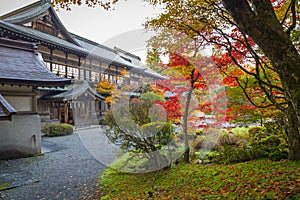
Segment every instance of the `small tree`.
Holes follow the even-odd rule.
[[[165,145],[169,144],[172,139],[171,135],[173,131],[172,125],[166,120],[166,116],[159,104],[152,103],[156,101],[163,100],[160,96],[150,92],[143,94],[141,99],[135,98],[128,101],[119,101],[113,106],[111,110],[106,113],[105,120],[109,128],[107,129],[105,133],[111,142],[119,144],[124,151],[133,153],[134,157],[137,157],[141,159],[147,159],[147,163],[143,166],[146,170],[149,169],[150,165],[156,169],[160,169],[169,165],[170,165],[170,161],[168,160],[167,155],[161,152]]]

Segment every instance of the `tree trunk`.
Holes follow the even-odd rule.
[[[247,0],[222,0],[223,4],[243,32],[251,37],[253,40],[262,50],[270,60],[275,70],[280,77],[289,107],[287,113],[289,121],[288,123],[289,129],[288,137],[289,141],[290,159],[295,159],[300,160],[300,138],[299,134],[300,116],[300,55],[290,39],[288,34],[284,32],[284,30],[281,24],[278,20],[275,13],[270,0],[255,0],[251,1],[252,5],[251,6]],[[296,154],[297,150],[299,155]]]
[[[187,125],[188,119],[189,109],[193,87],[191,87],[187,95],[185,109],[183,119],[183,123],[184,139],[185,150],[184,155],[184,161],[187,163],[189,163],[190,158],[189,157],[190,151],[188,139],[188,129]]]
[[[288,139],[289,155],[289,159],[294,160],[300,160],[300,140],[299,129],[299,125],[298,120],[295,113],[293,113],[294,111],[291,107],[293,106],[290,106],[288,110],[289,114],[288,112]]]

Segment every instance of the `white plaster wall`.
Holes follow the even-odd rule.
[[[32,97],[18,96],[4,96],[5,99],[18,111],[32,111]]]
[[[12,121],[0,121],[0,153],[11,150],[15,150],[31,154],[41,154],[41,124],[39,115],[12,115]]]

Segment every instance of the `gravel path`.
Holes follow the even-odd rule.
[[[20,199],[24,200],[45,199],[99,199],[99,196],[95,195],[97,187],[96,184],[98,178],[105,166],[98,161],[89,153],[81,142],[79,134],[75,131],[74,135],[59,137],[47,138],[43,138],[44,142],[58,150],[56,151],[46,153],[42,156],[5,161],[0,162],[0,175],[2,174],[2,179],[5,179],[5,175],[12,176],[7,178],[15,178],[15,186],[21,186],[6,190],[0,192],[0,199]]]

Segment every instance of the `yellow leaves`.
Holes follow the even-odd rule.
[[[115,84],[112,83],[106,79],[102,80],[100,80],[97,86],[97,92],[100,93],[107,93],[112,94],[112,89],[113,91],[116,87]]]
[[[284,2],[282,2],[281,6],[279,5],[275,6],[275,9],[274,10],[277,17],[279,21],[282,21],[284,18],[285,17],[290,15],[291,13],[290,9],[291,1],[292,0],[288,0]]]
[[[125,67],[120,73],[120,76],[125,76],[127,73],[127,71]]]
[[[195,68],[196,67],[192,66],[181,65],[179,66],[173,67],[173,69],[179,72],[182,76],[187,77],[185,76],[190,76],[193,70],[194,72]]]
[[[106,98],[105,101],[107,103],[112,103],[113,101],[113,100],[112,96],[110,96]]]
[[[105,79],[104,80],[100,80],[98,84],[97,83],[96,91],[101,94],[105,96],[106,96],[105,102],[113,104],[118,97],[119,95],[119,91],[117,89],[115,84],[110,82],[109,80]]]

